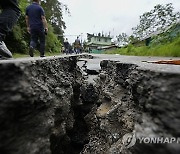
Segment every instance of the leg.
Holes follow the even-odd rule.
[[[0,39],[3,40],[7,34],[7,33],[11,31],[16,22],[20,15],[20,9],[19,11],[17,0],[5,0],[7,1],[2,1],[1,0],[0,5],[2,8],[3,9],[1,14],[0,15]]]
[[[77,48],[77,54],[79,54],[79,48]]]
[[[77,55],[78,50],[77,52],[77,48],[75,48],[75,52]]]
[[[32,58],[34,56],[33,53],[33,52],[37,45],[38,39],[38,32],[35,30],[31,30],[31,38],[30,45],[29,54]]]
[[[69,54],[69,50],[67,46],[66,49],[66,55]]]
[[[8,49],[3,41],[8,32],[11,31],[18,18],[20,14],[20,9],[19,11],[17,0],[8,0],[4,1],[0,1],[0,5],[2,9],[2,13],[0,15],[0,54],[5,57],[10,58],[12,57],[12,54]]]
[[[40,53],[40,57],[44,57],[45,55],[44,56],[45,52],[45,35],[44,31],[39,31],[40,47],[40,51],[39,49]]]
[[[18,0],[2,0],[4,1],[1,0],[0,3],[0,7],[1,5],[2,9],[10,8],[16,11],[17,15],[20,15],[20,11],[18,3]]]

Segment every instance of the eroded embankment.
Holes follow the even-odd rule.
[[[101,154],[128,153],[159,153],[178,153],[180,150],[179,144],[140,144],[137,140],[135,145],[129,148],[123,144],[122,139],[125,134],[133,132],[139,137],[159,136],[172,137],[178,137],[180,134],[179,128],[180,120],[179,105],[180,99],[180,74],[162,73],[140,69],[137,65],[129,64],[125,64],[113,61],[102,61],[100,73],[94,83],[88,83],[86,73],[93,71],[85,69],[85,74],[77,65],[78,57],[73,56],[71,57],[44,59],[31,61],[4,63],[0,64],[0,126],[0,153],[5,154],[59,154],[88,153],[92,154],[97,153]]]

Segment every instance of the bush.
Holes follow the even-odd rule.
[[[50,24],[49,26],[49,29],[48,34],[46,38],[46,52],[51,52],[60,53],[62,46],[60,40],[58,40],[58,38],[53,32],[53,28]]]
[[[160,43],[160,44],[152,46],[145,46],[137,47],[130,45],[126,48],[121,48],[116,50],[104,52],[106,53],[126,55],[144,56],[165,56],[176,57],[180,57],[180,37],[176,37],[172,42],[170,42],[163,44]]]
[[[26,0],[22,0],[20,1],[19,2],[20,8],[22,12],[20,17],[12,32],[8,34],[5,41],[8,47],[13,54],[16,53],[24,54],[28,54],[30,41],[30,36],[27,31],[25,17],[25,9],[29,4],[30,2]],[[49,31],[47,36],[46,37],[46,53],[49,52],[58,52],[58,54],[61,50],[61,44],[57,37],[54,33],[53,27],[50,24],[49,26]],[[15,55],[20,55],[18,54],[17,54]]]

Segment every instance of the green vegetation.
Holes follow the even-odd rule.
[[[22,58],[29,57],[29,54],[15,53],[13,54],[13,58],[16,58],[14,59],[18,58]],[[62,54],[61,52],[57,53],[59,52],[48,52],[47,51],[46,56],[58,56]],[[34,53],[34,57],[39,57],[40,55],[38,51],[36,50]]]
[[[63,36],[64,31],[62,30],[66,28],[62,16],[62,11],[64,10],[68,12],[69,11],[67,7],[57,0],[45,1],[47,0],[42,0],[42,5],[45,11],[45,12],[49,27],[48,35],[46,37],[46,55],[57,54],[59,54],[61,51],[62,42],[63,38],[57,36]],[[13,54],[15,58],[18,57],[23,57],[26,55],[28,55],[30,39],[30,36],[27,31],[25,20],[25,11],[26,7],[32,2],[25,0],[19,0],[19,4],[21,11],[21,15],[19,19],[12,32],[7,36],[5,41],[8,47]]]
[[[178,12],[174,12],[174,7],[173,9],[172,3],[169,3],[165,5],[161,5],[159,4],[155,6],[154,7],[151,11],[143,13],[144,14],[140,16],[139,20],[140,20],[138,25],[136,27],[132,28],[133,30],[133,34],[136,38],[141,39],[146,37],[150,35],[155,32],[165,30],[167,27],[172,25],[178,21],[180,17],[180,13]]]
[[[149,12],[147,12],[140,16],[140,20],[139,25],[136,26],[138,27],[132,28],[133,32],[134,33],[130,36],[129,36],[125,33],[120,34],[117,37],[119,44],[123,45],[127,45],[119,49],[111,51],[107,51],[104,53],[113,54],[131,55],[142,56],[167,56],[180,57],[180,12],[173,12],[174,7],[173,9],[172,3],[168,3],[170,4],[162,5],[158,4]]]
[[[124,47],[116,50],[111,51],[107,51],[104,53],[119,54],[127,55],[148,56],[171,56],[180,57],[180,23],[176,22],[180,19],[180,12],[173,12],[173,7],[171,3],[164,5],[157,4],[151,11],[147,12],[140,16],[140,22],[136,27],[132,28],[133,33],[130,37],[125,33],[119,34],[117,37],[118,42],[122,45],[123,44],[129,44]],[[57,0],[52,0],[48,1],[46,0],[42,0],[42,5],[45,11],[48,22],[49,28],[48,34],[46,37],[46,55],[58,55],[61,51],[64,30],[66,27],[62,15],[63,10],[69,13],[68,7]],[[30,0],[20,0],[19,3],[22,14],[13,30],[7,37],[5,41],[8,47],[12,52],[15,58],[20,57],[28,56],[29,44],[30,40],[30,36],[27,32],[25,20],[25,11],[26,7],[30,4]],[[150,42],[147,43],[146,37],[147,39],[150,35]],[[156,35],[151,35],[157,32],[162,31]],[[39,56],[38,51],[34,55]]]
[[[142,46],[138,47],[134,46],[131,44],[126,47],[115,50],[107,51],[104,53],[111,54],[116,54],[127,55],[144,56],[161,56],[176,57],[180,57],[180,37],[173,41],[162,45],[162,44],[154,46]]]

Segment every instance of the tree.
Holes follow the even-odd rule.
[[[160,30],[165,30],[166,28],[174,23],[176,23],[180,18],[180,13],[178,12],[174,13],[173,11],[174,9],[172,5],[172,3],[168,3],[170,4],[162,5],[159,4],[153,7],[155,8],[149,12],[147,12],[140,16],[140,23],[136,27],[132,28],[133,32],[133,35],[139,39],[142,39],[146,37],[151,34]]]
[[[60,35],[58,36],[63,36],[64,30],[65,28],[66,30],[65,22],[63,20],[63,10],[69,13],[69,10],[67,6],[57,0],[52,0],[46,1],[48,0],[43,0],[42,3],[42,5],[46,13],[46,15],[47,19],[54,29],[55,34]]]
[[[25,19],[25,9],[28,4],[29,6],[29,2],[26,0],[21,0],[20,2],[19,0],[19,4],[21,11],[21,15],[16,25],[14,26],[13,31],[8,34],[5,41],[6,41],[7,44],[9,49],[14,53],[27,53],[28,51],[29,41],[29,37],[27,33]]]
[[[43,0],[42,5],[43,3],[43,7],[45,10],[46,16],[48,20],[49,27],[49,31],[47,36],[46,47],[46,52],[59,52],[61,47],[61,44],[56,34],[63,34],[63,29],[65,28],[65,24],[63,20],[62,13],[62,9],[65,9],[65,11],[68,11],[68,7],[62,4],[57,0],[53,0],[47,1],[49,0]],[[14,27],[13,32],[8,35],[6,41],[9,49],[14,53],[28,53],[29,48],[30,36],[27,32],[27,30],[25,20],[25,10],[28,5],[29,5],[31,0],[20,0],[19,3],[21,11],[21,15],[16,26]],[[16,45],[19,48],[15,48]]]
[[[116,36],[118,44],[121,45],[125,45],[129,43],[129,36],[125,33],[121,33],[123,34],[118,34],[120,35]]]

